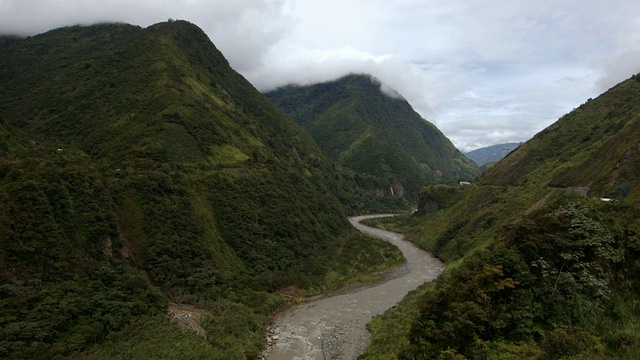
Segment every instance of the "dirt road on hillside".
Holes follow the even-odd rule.
[[[272,351],[266,359],[273,360],[289,360],[356,359],[369,342],[370,336],[365,326],[373,316],[378,315],[395,305],[409,292],[426,282],[435,279],[442,271],[443,265],[439,260],[408,242],[403,241],[403,235],[366,226],[358,223],[365,219],[391,215],[370,215],[350,218],[350,222],[361,232],[388,241],[400,249],[407,261],[405,265],[397,271],[395,278],[373,287],[366,287],[338,296],[323,298],[296,306],[278,317],[270,331],[273,343]]]

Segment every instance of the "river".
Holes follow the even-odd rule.
[[[355,359],[363,352],[371,337],[365,326],[375,316],[381,314],[404,298],[408,293],[424,283],[437,278],[444,266],[440,261],[430,254],[403,240],[404,235],[363,225],[360,221],[371,218],[389,216],[393,215],[369,215],[350,218],[352,225],[365,234],[380,238],[393,244],[401,250],[406,260],[404,267],[398,270],[398,276],[372,287],[365,287],[337,296],[320,298],[297,306],[283,313],[276,318],[271,330],[273,340],[273,344],[267,360],[317,360],[340,359],[348,360]]]

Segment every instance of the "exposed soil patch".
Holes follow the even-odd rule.
[[[193,331],[199,336],[207,340],[207,334],[201,324],[205,316],[210,314],[202,309],[198,309],[188,305],[172,303],[169,303],[168,310],[168,314],[171,320],[178,324],[181,328]]]

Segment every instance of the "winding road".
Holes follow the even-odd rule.
[[[273,345],[267,359],[272,360],[301,360],[356,359],[368,344],[370,336],[365,326],[374,316],[381,314],[396,304],[408,293],[424,283],[434,279],[442,272],[443,264],[430,254],[403,240],[403,235],[363,225],[360,221],[371,218],[389,216],[393,215],[368,215],[349,218],[352,225],[365,234],[383,239],[398,247],[407,261],[395,277],[376,286],[360,288],[342,295],[322,298],[299,305],[283,313],[275,319],[275,323],[271,330]]]

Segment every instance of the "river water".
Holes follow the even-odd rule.
[[[274,344],[267,360],[301,360],[356,359],[369,342],[370,336],[365,325],[371,321],[372,317],[381,314],[399,302],[408,293],[424,283],[437,278],[444,266],[440,261],[430,254],[403,240],[404,235],[367,226],[359,223],[365,219],[393,215],[369,215],[349,218],[352,225],[365,234],[377,237],[390,242],[401,250],[406,260],[404,268],[400,269],[399,276],[373,287],[366,287],[338,296],[322,298],[299,305],[285,312],[276,318],[271,330]]]

